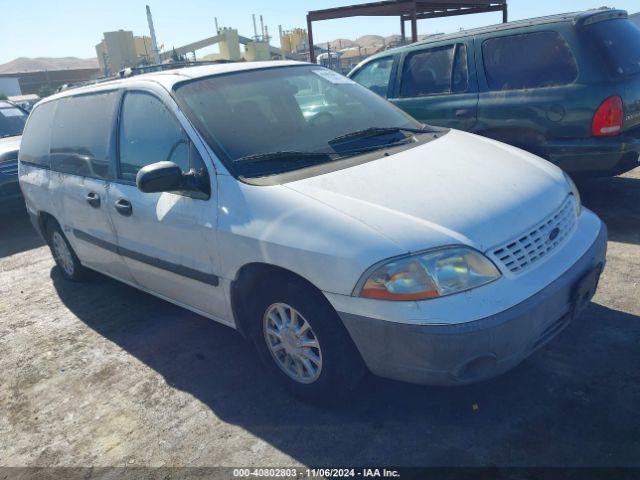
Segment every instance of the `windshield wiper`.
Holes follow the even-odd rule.
[[[328,142],[331,145],[337,143],[341,143],[345,141],[363,139],[389,134],[402,132],[417,133],[434,133],[434,130],[417,128],[403,127],[372,127],[361,130],[352,132],[338,136]]]
[[[305,160],[309,160],[315,163],[320,163],[332,160],[334,154],[323,152],[284,151],[279,151],[275,152],[271,152],[251,155],[239,158],[233,161],[234,164],[261,163],[266,162],[277,162],[285,160],[293,160],[298,159]]]
[[[342,150],[340,153],[340,158],[346,158],[351,157],[362,154],[376,151],[408,144],[415,142],[410,138],[404,138],[402,139],[391,142],[369,146],[346,150]]]

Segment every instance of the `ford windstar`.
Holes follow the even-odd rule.
[[[231,327],[252,340],[267,366],[294,394],[317,401],[329,400],[356,386],[366,370],[383,377],[424,384],[457,385],[492,377],[513,367],[549,341],[585,308],[595,291],[605,259],[607,230],[595,214],[583,207],[573,182],[557,167],[523,150],[469,133],[422,124],[365,87],[322,66],[282,61],[201,66],[136,76],[68,90],[39,102],[27,121],[20,152],[19,178],[33,223],[47,241],[62,275],[73,282],[85,278],[89,270],[97,271]]]

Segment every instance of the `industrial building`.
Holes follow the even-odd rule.
[[[306,30],[301,28],[296,28],[289,31],[283,31],[280,35],[280,41],[282,50],[289,53],[305,54],[309,51],[308,35]]]
[[[260,15],[260,31],[258,32],[255,15],[253,15],[254,37],[248,38],[240,35],[235,28],[219,28],[215,19],[215,35],[186,45],[171,48],[161,52],[157,45],[153,20],[149,6],[146,10],[150,36],[134,36],[133,31],[121,30],[104,33],[102,41],[95,46],[98,61],[104,76],[114,75],[123,69],[170,62],[191,55],[195,58],[197,51],[214,45],[218,45],[219,53],[206,55],[198,60],[211,61],[257,61],[288,58],[293,59],[304,59],[308,42],[305,30],[297,29],[282,35],[288,46],[286,51],[269,45],[270,38],[267,27]]]
[[[51,92],[56,90],[60,86],[67,84],[81,83],[93,80],[100,76],[100,70],[96,68],[83,68],[79,69],[49,70],[0,74],[0,83],[10,81],[14,85],[17,80],[20,88],[19,92],[12,93],[12,95],[29,94],[39,94],[43,88]],[[7,92],[3,92],[0,87],[0,92],[8,96],[11,95]]]
[[[120,30],[111,32],[104,32],[102,41],[98,44],[95,47],[100,69],[107,75],[115,73],[127,67],[133,67],[142,64],[147,64],[152,63],[153,50],[151,37],[147,36],[134,36],[132,31]]]

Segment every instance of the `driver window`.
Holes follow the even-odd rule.
[[[452,70],[454,54],[454,45],[440,47],[412,52],[408,54],[404,62],[400,95],[403,97],[414,97],[428,95],[450,93],[451,89]]]
[[[170,161],[176,163],[185,173],[189,171],[189,154],[190,144],[189,139],[177,120],[159,99],[147,93],[139,92],[128,92],[125,97],[122,109],[119,131],[119,178],[135,182],[137,172],[144,166],[161,161]]]

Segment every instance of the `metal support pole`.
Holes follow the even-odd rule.
[[[405,23],[404,17],[400,16],[400,24],[401,40],[401,44],[405,44],[406,42]]]
[[[507,23],[508,21],[508,7],[506,3],[505,3],[502,10],[503,16],[503,23]]]
[[[309,48],[309,58],[311,63],[315,63],[316,62],[316,58],[313,40],[312,23],[311,19],[309,15],[307,15],[307,28]]]
[[[412,39],[412,43],[418,42],[417,24],[416,12],[414,10],[411,15],[411,19]]]

